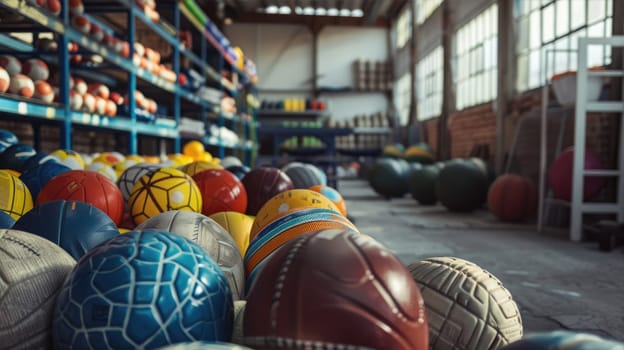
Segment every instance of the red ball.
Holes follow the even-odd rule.
[[[572,192],[574,147],[569,147],[562,152],[555,160],[550,169],[549,180],[549,184],[553,192],[555,198],[570,201]],[[584,176],[583,199],[587,200],[598,194],[606,182],[606,178],[593,176]],[[588,150],[585,153],[584,165],[585,169],[604,169],[598,157]]]
[[[488,206],[494,215],[503,221],[522,221],[535,212],[537,201],[537,192],[534,184],[529,178],[517,175],[510,174],[506,174],[497,178],[490,187],[488,194]]]
[[[265,167],[261,167],[252,170],[243,177],[242,182],[247,192],[249,200],[246,213],[249,215],[256,215],[265,202],[280,193],[294,188],[292,181],[284,172],[277,168]]]
[[[192,177],[201,192],[203,202],[202,213],[207,216],[224,211],[231,211],[245,213],[248,202],[247,192],[241,181],[234,175],[227,170],[219,169],[210,169],[199,172]]]
[[[374,240],[352,232],[330,229],[305,234],[291,240],[273,254],[264,266],[249,291],[243,319],[243,344],[259,350],[268,349],[299,349],[298,344],[313,344],[312,348],[351,348],[428,350],[428,326],[423,298],[409,271],[390,251]]]
[[[121,221],[123,216],[124,202],[121,192],[114,182],[99,173],[85,170],[73,170],[58,175],[50,180],[46,184],[41,190],[36,200],[36,206],[54,200],[72,200],[85,202],[94,206],[105,212],[118,226]]]

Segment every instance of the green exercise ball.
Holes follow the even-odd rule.
[[[479,208],[485,203],[488,189],[488,182],[486,174],[480,166],[469,160],[453,160],[448,162],[440,172],[436,180],[435,189],[438,200],[450,211],[469,212]]]
[[[388,158],[381,158],[370,168],[368,175],[369,183],[375,192],[387,198],[396,197],[401,197],[408,192],[407,183],[407,175],[409,172],[409,165],[404,160]]]
[[[416,170],[412,171],[408,180],[408,189],[412,197],[422,205],[432,205],[437,202],[437,198],[435,189],[435,185],[440,169],[435,165],[428,165]]]

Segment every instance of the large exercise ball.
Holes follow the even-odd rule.
[[[436,194],[440,202],[450,211],[467,212],[477,209],[485,203],[488,188],[487,183],[487,177],[482,169],[473,162],[462,160],[455,160],[448,163],[440,171],[436,180]]]
[[[404,151],[403,158],[409,162],[414,162],[424,164],[431,164],[434,160],[434,156],[430,146],[424,143],[418,143],[420,144],[413,145],[409,147]]]
[[[537,203],[537,192],[534,184],[531,179],[519,175],[509,174],[504,174],[496,179],[489,189],[488,194],[488,206],[491,212],[498,218],[503,221],[523,221],[535,212]]]
[[[429,165],[418,169],[414,169],[410,174],[408,180],[408,189],[412,197],[422,205],[432,205],[437,202],[437,198],[435,190],[435,186],[436,180],[440,171],[440,168],[434,165]]]
[[[408,191],[408,187],[406,178],[409,170],[409,165],[404,160],[388,158],[381,158],[372,166],[368,173],[369,182],[374,191],[386,198],[397,197],[401,197]]]
[[[549,178],[549,184],[553,192],[554,197],[563,200],[570,201],[572,196],[573,167],[574,147],[569,147],[562,152],[555,160],[550,169]],[[590,199],[598,193],[606,183],[606,178],[595,176],[585,176],[583,186],[583,200]],[[604,169],[598,157],[586,148],[584,164],[585,169]]]

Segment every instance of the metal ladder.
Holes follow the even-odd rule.
[[[590,77],[624,77],[624,70],[613,70],[589,71],[587,67],[588,46],[597,46],[624,47],[624,36],[611,36],[613,37],[595,38],[590,37],[578,39],[578,55],[576,95],[574,144],[575,146],[573,164],[573,184],[571,210],[570,241],[580,241],[583,237],[582,219],[584,213],[600,213],[617,214],[618,223],[624,223],[624,119],[620,123],[618,159],[616,169],[586,170],[584,166],[586,138],[586,121],[588,112],[603,112],[617,115],[621,118],[624,114],[624,99],[617,101],[587,101],[587,82]],[[617,177],[617,191],[615,203],[594,203],[584,202],[583,197],[584,176],[594,176]]]

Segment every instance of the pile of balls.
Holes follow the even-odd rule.
[[[378,241],[362,232],[346,216],[348,210],[340,193],[327,185],[325,174],[312,164],[296,163],[282,168],[262,167],[244,170],[237,158],[210,159],[197,143],[186,143],[183,154],[149,163],[132,156],[121,158],[115,153],[104,153],[91,158],[66,150],[45,154],[35,152],[4,129],[0,133],[0,243],[0,337],[7,348],[212,349],[499,349],[521,338],[523,328],[517,305],[503,284],[485,270],[468,261],[450,257],[429,258],[406,266]],[[85,169],[85,162],[117,165],[132,160],[138,163],[126,166],[115,183],[101,172]],[[244,174],[240,177],[226,169],[233,167]],[[510,349],[533,348],[528,344]]]

